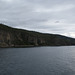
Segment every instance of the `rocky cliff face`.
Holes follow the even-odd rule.
[[[49,34],[44,34],[36,32],[29,31],[25,30],[12,28],[4,25],[2,24],[0,24],[0,47],[18,47],[33,46],[44,46],[42,45],[49,46],[55,46],[70,45],[75,45],[75,39],[66,37],[64,36]]]
[[[0,45],[1,47],[5,47],[13,45],[12,40],[13,42],[14,38],[13,34],[4,30],[0,30]]]

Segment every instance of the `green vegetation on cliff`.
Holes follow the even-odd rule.
[[[60,46],[71,45],[75,45],[75,39],[63,36],[59,35],[51,34],[45,34],[33,31],[31,31],[20,29],[13,28],[2,24],[0,24],[0,47],[18,47],[33,46]]]

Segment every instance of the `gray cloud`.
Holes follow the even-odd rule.
[[[68,36],[75,37],[75,16],[74,18],[75,14],[75,1],[73,0],[0,0],[0,22],[13,27],[27,29],[41,32],[48,33],[60,34]]]

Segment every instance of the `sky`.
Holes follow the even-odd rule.
[[[41,32],[43,33],[47,33],[58,34],[67,36],[75,38],[75,0],[0,0],[0,23],[2,23],[12,27],[24,29],[35,31]]]

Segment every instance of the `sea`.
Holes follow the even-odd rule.
[[[44,46],[42,47],[38,47],[22,48],[0,48],[0,75],[75,75],[75,46],[56,46],[52,47],[54,46],[50,47],[48,46]]]

